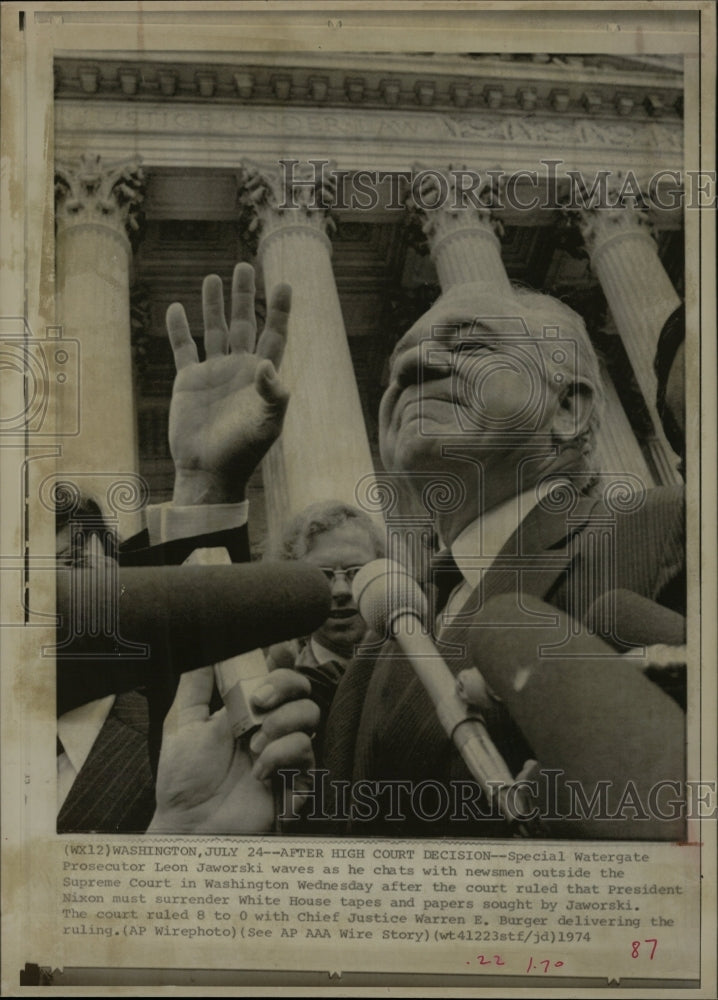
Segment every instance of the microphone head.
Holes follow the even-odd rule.
[[[686,640],[686,620],[684,616],[648,598],[628,589],[614,589],[601,594],[589,607],[585,620],[588,629],[621,651],[634,647],[655,645],[682,646]]]
[[[418,618],[424,623],[427,615],[427,601],[423,591],[402,565],[395,561],[384,559],[379,559],[366,564],[357,574],[353,582],[353,595],[360,612],[370,629],[380,636],[388,635],[392,630],[394,621],[402,614],[408,614]]]

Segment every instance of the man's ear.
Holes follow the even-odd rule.
[[[594,389],[588,380],[576,379],[562,389],[559,395],[559,403],[552,421],[552,433],[557,440],[563,443],[568,442],[583,435],[588,428],[595,404]]]

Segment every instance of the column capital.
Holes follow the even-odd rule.
[[[336,194],[336,185],[331,172],[335,164],[327,163],[328,170],[318,170],[312,162],[293,163],[290,172],[279,165],[265,165],[246,160],[241,163],[238,179],[238,195],[239,219],[243,239],[253,253],[261,254],[268,241],[277,235],[299,229],[305,234],[312,233],[331,251],[329,235],[335,233],[336,225],[331,210]]]
[[[60,232],[76,226],[97,225],[111,229],[125,237],[138,231],[140,209],[144,196],[144,173],[137,158],[106,164],[98,154],[82,154],[78,159],[70,161],[58,161],[55,165],[55,194],[56,216]]]
[[[498,239],[503,233],[502,223],[493,216],[493,208],[500,203],[500,189],[503,172],[498,169],[480,174],[474,170],[449,166],[444,172],[415,163],[412,169],[412,182],[406,194],[405,203],[415,230],[418,223],[433,252],[446,242],[468,231],[486,236],[498,244]]]
[[[640,193],[631,189],[627,191],[623,176],[618,173],[603,189],[590,192],[582,191],[583,203],[576,212],[573,207],[566,210],[578,227],[591,260],[595,261],[609,243],[629,237],[641,237],[648,240],[655,246],[654,229],[644,200]]]

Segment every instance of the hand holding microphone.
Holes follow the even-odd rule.
[[[458,695],[454,676],[438,652],[425,627],[427,603],[422,590],[401,565],[390,560],[375,560],[362,568],[355,578],[353,586],[354,598],[364,619],[370,628],[379,635],[391,635],[398,643],[430,698],[445,732],[457,748],[470,772],[490,801],[496,801],[503,816],[525,836],[529,831],[520,816],[526,815],[524,808],[514,811],[510,806],[508,792],[516,781],[489,736],[480,713],[475,706],[468,706]],[[521,796],[516,795],[513,800],[517,805]]]
[[[309,682],[295,671],[279,670],[272,672],[248,700],[260,723],[250,741],[251,755],[245,743],[234,738],[227,707],[210,715],[209,705],[214,684],[214,667],[207,667],[182,674],[173,706],[165,719],[156,790],[157,808],[147,833],[258,834],[274,830],[277,809],[270,778],[281,767],[307,771],[315,765],[310,735],[318,723],[319,709],[308,699]],[[296,797],[286,812],[291,815],[301,807]]]
[[[310,735],[319,723],[319,709],[308,697],[311,688],[307,679],[291,670],[268,671],[262,649],[252,649],[214,664],[182,674],[172,708],[165,719],[157,782],[157,810],[149,832],[260,833],[273,829],[277,815],[283,815],[285,802],[277,802],[270,779],[279,766],[308,770],[314,763]],[[194,551],[184,565],[215,568],[231,562],[225,548],[201,548]],[[209,707],[215,682],[225,706],[210,716]],[[295,812],[300,805],[294,800],[291,811]]]

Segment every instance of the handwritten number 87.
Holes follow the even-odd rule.
[[[639,957],[639,952],[641,943],[649,944],[652,945],[649,956],[649,960],[653,960],[657,946],[657,939],[646,939],[642,942],[638,941],[632,941],[631,944],[632,947],[631,958],[635,959]]]

